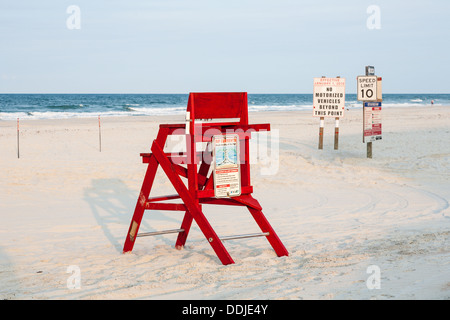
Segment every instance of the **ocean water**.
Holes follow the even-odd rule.
[[[33,119],[53,119],[106,116],[138,116],[184,114],[186,108],[189,94],[0,94],[0,120]],[[283,111],[312,110],[313,94],[248,94],[249,112],[268,111]],[[450,94],[383,94],[383,107],[431,106],[431,100],[437,106],[441,105],[450,106]],[[362,108],[362,102],[357,101],[355,94],[346,94],[346,108]]]

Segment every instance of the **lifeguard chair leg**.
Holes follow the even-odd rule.
[[[176,245],[175,243],[175,248],[179,250],[183,248],[186,242],[187,238],[192,222],[193,218],[191,214],[187,211],[186,211],[182,224],[180,228],[184,230],[184,232],[180,232],[177,238]],[[208,181],[206,177],[209,170],[210,166],[209,162],[205,161],[201,164],[199,171],[199,176],[201,176],[205,178],[205,180],[203,184],[198,187],[201,191],[205,186],[207,182]],[[208,144],[205,150],[208,150],[209,142]]]
[[[179,233],[176,241],[175,248],[179,250],[183,248],[186,242],[187,238],[193,219],[192,215],[187,210],[186,212],[182,222],[180,229],[183,229],[184,231]]]
[[[137,233],[141,223],[143,215],[145,211],[145,204],[150,194],[151,189],[155,178],[158,166],[158,163],[154,155],[150,155],[150,157],[147,169],[141,189],[137,202],[133,216],[127,234],[124,245],[123,252],[128,252],[132,251],[136,238]],[[168,133],[168,128],[161,128],[158,133],[156,140],[155,139],[153,143],[157,142],[164,146],[167,139]]]
[[[145,203],[149,197],[150,193],[154,180],[158,166],[156,159],[153,155],[151,155],[141,190],[139,195],[135,209],[128,232],[127,233],[123,250],[124,253],[132,251],[143,215],[145,211]]]
[[[262,208],[257,200],[250,195],[243,195],[232,199],[239,202],[246,206],[250,212],[263,233],[269,232],[269,235],[266,237],[278,256],[288,256],[288,252],[272,227],[262,212]]]
[[[154,155],[177,192],[188,209],[189,213],[196,222],[202,232],[209,242],[211,246],[222,263],[225,265],[234,263],[234,262],[221,241],[198,206],[195,202],[190,193],[180,178],[171,168],[171,163],[165,155],[161,148],[157,143],[153,143],[152,148],[152,152]]]
[[[248,206],[248,209],[257,223],[263,233],[269,232],[267,239],[271,245],[278,256],[287,256],[289,255],[287,250],[273,229],[268,221],[263,214],[262,211]]]

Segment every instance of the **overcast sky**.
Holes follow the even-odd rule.
[[[423,1],[333,0],[314,1],[274,0],[88,0],[71,1],[59,0],[0,0],[0,93],[186,93],[196,91],[246,91],[250,93],[312,93],[313,77],[338,76],[347,78],[347,93],[354,93],[356,89],[356,75],[364,74],[365,65],[374,65],[377,76],[383,76],[383,93],[450,93],[447,77],[450,72],[449,53],[450,45],[450,0]],[[80,8],[80,29],[69,29],[67,23],[74,27],[73,14],[66,12],[71,4]],[[379,8],[379,29],[370,29],[377,21],[373,11],[367,11],[372,4]]]

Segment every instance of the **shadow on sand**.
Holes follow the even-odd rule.
[[[84,200],[89,204],[91,211],[102,231],[111,244],[115,247],[118,252],[122,253],[125,237],[131,221],[136,203],[139,191],[132,190],[122,181],[118,179],[94,179],[90,188],[84,189]],[[173,221],[178,225],[182,221],[179,219],[174,219],[158,211],[151,211],[151,217],[147,216],[149,213],[147,210],[141,224],[140,230],[146,231],[158,231],[151,227],[152,220]],[[118,227],[123,231],[119,237],[115,231]],[[167,244],[174,245],[173,241],[167,240]]]

